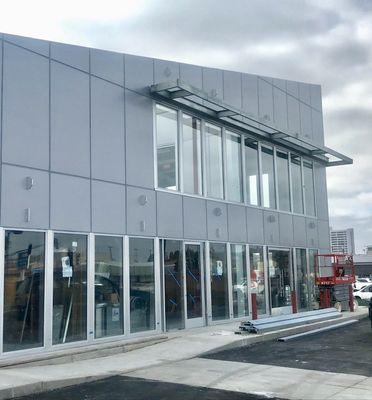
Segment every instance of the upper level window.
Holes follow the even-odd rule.
[[[290,194],[289,177],[289,173],[288,154],[281,151],[277,151],[276,154],[277,171],[278,199],[279,205],[279,209],[285,211],[290,211]]]
[[[269,208],[276,208],[275,182],[274,173],[274,161],[273,148],[269,146],[263,145],[261,147],[261,153],[262,165],[261,172],[262,186],[263,206]]]
[[[299,156],[291,154],[291,168],[292,190],[292,195],[293,203],[292,208],[293,212],[303,214],[304,210],[303,204],[302,187],[301,159]]]
[[[247,202],[252,205],[257,206],[260,204],[259,187],[259,174],[258,151],[258,142],[249,138],[244,138],[244,149],[245,171],[246,195]]]
[[[305,196],[306,214],[308,215],[315,216],[315,201],[314,186],[313,171],[313,167],[312,163],[307,161],[303,161],[303,170],[304,182]]]
[[[196,194],[201,194],[201,134],[200,127],[201,123],[199,119],[185,114],[182,114],[182,153],[183,175],[183,189],[185,193]]]
[[[157,104],[156,109],[157,157],[158,187],[168,189],[177,190],[178,184],[178,179],[177,172],[178,168],[177,145],[177,112],[161,105]]]
[[[222,131],[220,127],[207,123],[205,125],[205,160],[206,192],[207,196],[215,198],[223,198],[223,164],[222,141]]]
[[[242,200],[242,171],[241,148],[241,136],[230,132],[226,132],[226,196],[227,200],[239,202],[243,201]]]

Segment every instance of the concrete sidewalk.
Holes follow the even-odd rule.
[[[69,363],[53,365],[20,365],[0,369],[0,399],[13,398],[28,394],[36,393],[99,379],[114,375],[127,374],[142,369],[187,360],[213,351],[243,346],[255,342],[274,339],[288,333],[296,333],[310,330],[316,327],[325,326],[350,319],[363,318],[367,315],[367,309],[360,309],[355,313],[343,313],[342,317],[335,320],[316,323],[295,328],[291,328],[259,335],[235,335],[234,331],[239,327],[237,322],[185,331],[179,331],[168,334],[168,340],[149,346],[124,353],[97,358],[86,359]],[[199,368],[198,374],[202,373]]]

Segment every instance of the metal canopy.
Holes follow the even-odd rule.
[[[227,127],[234,128],[257,138],[263,140],[282,146],[290,151],[294,151],[327,166],[333,166],[350,164],[354,163],[352,159],[336,151],[324,146],[316,144],[309,140],[302,137],[297,133],[287,131],[276,127],[267,119],[254,116],[227,104],[215,96],[208,95],[207,93],[188,84],[179,79],[172,81],[160,83],[150,86],[151,95],[156,99],[162,100],[171,105],[179,107],[194,114],[222,123]]]

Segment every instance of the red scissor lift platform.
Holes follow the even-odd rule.
[[[353,297],[353,289],[352,285],[355,281],[355,269],[352,255],[346,254],[321,254],[319,255],[315,255],[315,283],[318,288],[318,299],[320,308],[325,308],[334,307],[342,311],[347,310],[354,311],[355,305]]]

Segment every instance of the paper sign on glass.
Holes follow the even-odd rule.
[[[70,257],[66,256],[67,257],[61,257],[62,271],[62,276],[66,278],[71,278],[72,276],[72,267],[70,263]]]

